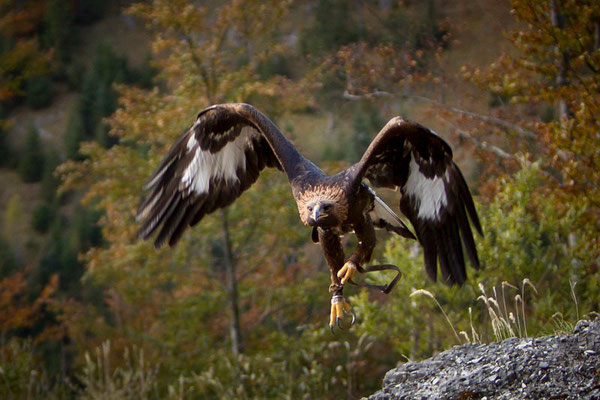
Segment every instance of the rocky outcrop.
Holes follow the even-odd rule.
[[[370,396],[368,400],[433,399],[481,400],[546,399],[600,399],[600,318],[595,321],[580,321],[571,334],[528,339],[512,338],[502,342],[487,345],[469,344],[455,347],[424,361],[407,363],[388,372],[385,377],[382,390]]]

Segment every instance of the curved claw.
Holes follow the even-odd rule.
[[[342,267],[338,272],[337,275],[341,280],[341,283],[344,284],[348,281],[353,277],[357,270],[357,265],[355,262],[348,260]]]
[[[354,311],[348,302],[346,302],[343,296],[339,295],[334,295],[331,300],[331,310],[329,327],[333,334],[335,325],[337,325],[342,331],[344,328],[342,325],[342,318],[346,315],[350,314],[352,317],[350,325],[354,324],[356,320],[356,316]]]
[[[351,323],[349,324],[353,325],[356,321],[356,315],[353,309],[351,307],[350,310],[352,316]]]

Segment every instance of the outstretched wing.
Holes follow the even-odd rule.
[[[170,246],[174,245],[187,227],[196,224],[206,215],[220,208],[228,206],[256,181],[261,170],[267,167],[290,170],[289,164],[300,160],[290,142],[285,139],[273,124],[253,107],[245,104],[224,104],[210,107],[199,113],[194,124],[181,135],[144,188],[150,192],[138,209],[137,220],[142,224],[137,236],[146,239],[160,228],[154,245],[159,248],[167,239]]]
[[[480,267],[469,219],[477,231],[481,234],[482,230],[469,189],[461,172],[452,159],[452,151],[449,145],[432,131],[416,123],[397,117],[388,122],[372,142],[359,162],[355,167],[356,179],[368,178],[373,185],[380,187],[397,188],[401,191],[400,210],[411,221],[418,239],[424,249],[424,258],[427,274],[432,280],[436,281],[438,260],[445,283],[462,285],[466,279],[465,260],[463,254],[463,244],[471,263],[476,268]]]

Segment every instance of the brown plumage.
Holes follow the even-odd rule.
[[[373,186],[397,189],[401,192],[400,210],[412,224],[417,239],[424,249],[425,270],[431,279],[436,280],[438,265],[445,283],[462,285],[466,278],[463,245],[472,266],[480,268],[470,224],[481,234],[481,228],[468,187],[460,171],[452,159],[452,151],[446,142],[427,128],[399,117],[394,118],[382,129],[356,164],[334,176],[329,176],[300,154],[267,117],[248,104],[223,104],[210,107],[199,113],[195,122],[176,142],[145,187],[150,192],[138,210],[139,236],[145,240],[158,231],[155,241],[157,248],[167,242],[172,246],[177,242],[187,227],[196,224],[206,215],[233,202],[256,181],[264,167],[278,168],[288,176],[302,223],[313,228],[312,239],[320,244],[332,276],[330,289],[333,293],[331,326],[350,308],[341,295],[345,284],[356,270],[363,272],[362,265],[370,260],[376,241],[375,228],[385,229],[408,238],[415,238],[412,232],[363,180],[367,179]],[[340,236],[353,231],[358,239],[357,248],[345,262]]]

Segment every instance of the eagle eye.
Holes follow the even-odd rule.
[[[307,208],[309,212],[312,212],[313,210],[313,206],[311,205],[310,204]]]
[[[331,205],[329,204],[325,204],[323,207],[324,211],[326,211],[326,212],[331,210]]]

